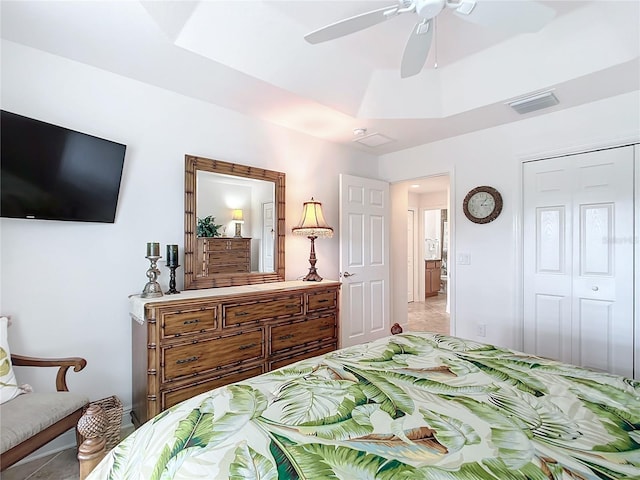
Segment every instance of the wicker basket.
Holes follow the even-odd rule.
[[[108,421],[108,424],[105,432],[106,448],[108,452],[110,450],[120,442],[121,426],[123,407],[121,402],[117,396],[113,396],[92,402],[91,405],[100,405],[104,411]]]

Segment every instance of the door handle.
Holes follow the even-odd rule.
[[[357,274],[353,273],[355,274],[352,274],[348,272],[344,272],[342,275],[347,278],[353,276]]]
[[[599,289],[599,287],[597,286],[593,286],[592,289],[592,291],[597,292]]]

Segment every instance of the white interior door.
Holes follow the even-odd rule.
[[[524,167],[524,351],[578,365],[631,377],[633,373],[633,257],[634,253],[633,200],[633,147],[623,147],[527,163]]]
[[[340,269],[342,280],[341,305],[341,347],[363,343],[389,335],[389,280],[390,276],[389,261],[389,184],[382,181],[340,174]]]
[[[414,222],[415,212],[412,210],[407,210],[407,225],[407,271],[408,279],[407,288],[408,302],[413,302],[414,300],[415,256],[414,249],[415,251],[415,237]]]
[[[274,211],[274,202],[264,202],[262,210],[263,210],[262,247],[262,264],[260,270],[262,272],[275,272],[274,261],[274,244],[275,234]]]

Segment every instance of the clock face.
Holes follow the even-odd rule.
[[[501,212],[502,208],[502,198],[499,192],[494,188],[487,186],[481,186],[473,189],[466,195],[463,204],[463,210],[468,219],[475,223],[481,224],[490,222],[496,219]]]
[[[495,199],[488,193],[483,191],[476,193],[469,198],[468,207],[469,213],[476,218],[486,218],[492,213],[495,208]]]

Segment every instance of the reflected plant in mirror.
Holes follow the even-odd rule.
[[[215,219],[216,218],[210,215],[203,218],[197,218],[197,230],[196,235],[199,237],[217,237],[222,236],[218,230],[223,226],[220,224],[214,224]]]

